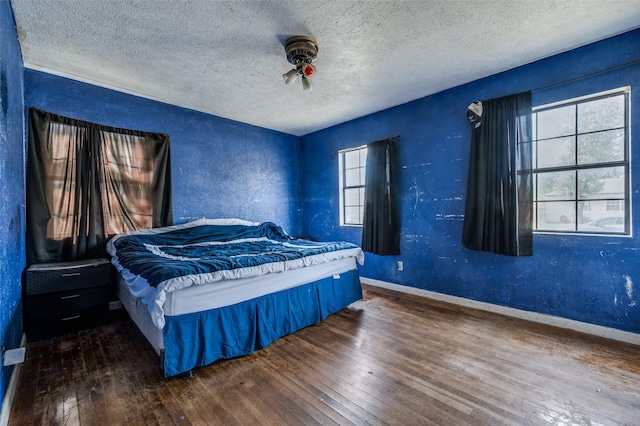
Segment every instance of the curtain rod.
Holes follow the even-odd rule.
[[[382,140],[388,139],[393,141],[394,142],[398,142],[400,138],[400,135],[395,135],[397,136],[390,137],[383,139],[379,139]],[[332,158],[338,154],[340,152],[333,152],[329,154],[329,157]],[[360,147],[368,145],[366,144],[362,144],[364,145],[360,145]],[[354,147],[353,149],[355,149]]]
[[[630,66],[640,64],[640,58],[632,61],[622,64],[610,67],[600,70],[589,73],[584,75],[571,78],[547,85],[531,89],[528,90],[532,92],[539,92],[557,87],[566,84],[592,77],[609,72],[624,68]],[[478,102],[478,100],[471,102],[473,103]]]
[[[619,69],[638,64],[640,63],[640,59],[632,61],[600,70],[592,72],[588,74],[572,78],[537,88],[529,89],[533,92],[536,91],[540,91],[547,90],[552,88],[583,79],[592,77],[601,74]],[[386,139],[391,139],[395,142],[399,141],[400,135],[392,137]],[[338,154],[338,152],[333,152],[328,155],[332,158]]]
[[[630,66],[635,65],[640,63],[640,58],[626,63],[614,66],[601,70],[595,71],[588,74],[572,78],[555,83],[544,86],[537,88],[531,89],[531,91],[541,91],[557,87],[558,86],[576,81],[612,71]]]

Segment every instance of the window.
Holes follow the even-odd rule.
[[[629,145],[629,89],[620,89],[533,109],[534,226],[534,230],[544,232],[581,233],[630,234]]]
[[[127,209],[117,208],[111,208],[103,209],[103,219],[106,235],[111,236],[123,232],[139,229],[149,229],[153,227],[154,205],[153,178],[158,171],[154,169],[154,144],[147,139],[138,136],[101,131],[102,172],[100,176],[100,186],[103,206],[112,206],[125,205]]]
[[[101,144],[99,162],[98,183],[103,206],[107,206],[101,212],[106,235],[110,236],[135,229],[148,229],[153,227],[153,173],[154,145],[141,137],[130,135],[101,131]],[[76,242],[78,237],[79,216],[91,214],[83,209],[78,212],[81,194],[77,192],[80,179],[76,174],[79,153],[76,148],[77,139],[84,139],[85,128],[53,122],[50,134],[52,159],[46,168],[46,177],[51,183],[50,208],[52,216],[47,229],[47,237],[56,240],[71,238]],[[128,206],[126,210],[114,207],[122,204]]]
[[[364,191],[367,149],[366,145],[356,148],[339,151],[339,166],[340,174],[339,178],[340,192],[340,225],[348,225],[361,226],[363,222],[364,200]]]
[[[28,144],[26,197],[27,203],[27,263],[40,263],[70,261],[86,258],[104,256],[108,239],[114,234],[130,230],[164,226],[172,224],[170,156],[168,135],[115,128],[61,116],[31,107],[29,111],[30,128]]]

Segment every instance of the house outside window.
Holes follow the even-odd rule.
[[[630,235],[631,211],[629,180],[629,88],[625,88],[540,107],[533,109],[534,227],[535,232],[556,233]]]
[[[340,214],[340,224],[343,226],[362,226],[363,221],[364,201],[364,191],[367,151],[367,147],[365,145],[356,148],[348,149],[339,151],[339,158]]]
[[[620,200],[607,200],[606,205],[606,210],[608,211],[619,212],[624,211],[624,203]]]

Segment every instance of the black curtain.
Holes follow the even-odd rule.
[[[380,255],[396,255],[400,254],[399,244],[400,234],[399,218],[396,183],[397,168],[396,151],[397,137],[378,141],[367,144],[367,155],[365,179],[365,187],[362,238],[362,247],[364,251]]]
[[[29,111],[29,131],[27,173],[26,245],[28,264],[69,261],[106,256],[106,243],[111,236],[124,231],[170,225],[172,220],[170,152],[168,135],[115,128],[65,117],[33,108]]]
[[[472,138],[462,243],[466,247],[474,250],[485,251],[514,256],[532,255],[533,240],[532,235],[533,194],[532,183],[532,132],[531,91],[477,103],[469,108],[474,113],[467,115],[472,123]],[[477,107],[481,104],[481,113]]]

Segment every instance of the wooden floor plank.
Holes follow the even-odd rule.
[[[195,379],[162,378],[157,355],[122,311],[114,311],[112,321],[104,326],[47,340],[28,343],[9,422],[10,426],[63,424],[74,425],[114,424],[177,425],[284,425],[387,425],[530,425],[569,424],[640,425],[640,347],[379,288],[364,286],[365,299],[315,325],[280,339],[252,355],[218,362],[195,370]]]
[[[385,380],[384,374],[375,374],[370,367],[374,364],[365,358],[361,352],[350,353],[349,349],[345,347],[334,347],[332,353],[322,349],[322,344],[309,340],[310,336],[320,334],[311,332],[295,335],[300,340],[290,347],[291,351],[283,351],[283,355],[292,360],[305,366],[305,373],[315,381],[325,383],[328,388],[334,388],[344,399],[349,399],[361,410],[365,410],[372,419],[387,424],[407,424],[420,413],[421,417],[425,419],[434,418],[434,424],[442,424],[442,418],[438,417],[433,408],[426,417],[421,411],[425,405],[424,399],[418,403],[412,394],[409,398],[404,388],[405,383],[395,380]],[[336,359],[335,353],[340,353],[340,360]]]
[[[288,400],[280,403],[286,404],[290,412],[295,412],[298,419],[309,418],[304,424],[318,424],[329,425],[346,424],[337,421],[332,412],[324,411],[322,406],[317,406],[319,401],[303,388],[290,380],[284,375],[279,373],[283,371],[280,365],[274,367],[273,362],[275,358],[269,358],[268,362],[263,359],[267,356],[263,350],[256,354],[256,361],[270,378],[269,383],[280,391]],[[265,393],[269,391],[271,387],[264,389]],[[302,411],[306,416],[298,415]]]
[[[384,358],[385,364],[402,365],[402,369],[395,371],[394,376],[400,376],[406,379],[412,379],[409,383],[422,379],[421,387],[430,387],[433,391],[433,396],[441,400],[444,406],[457,407],[459,411],[469,413],[473,411],[473,403],[459,395],[456,389],[450,389],[450,383],[453,377],[449,369],[443,369],[439,373],[435,368],[434,362],[443,355],[449,357],[450,348],[439,352],[430,347],[429,340],[425,338],[417,351],[411,351],[403,350],[401,355],[397,358],[397,350],[388,348],[395,348],[391,342],[378,341],[375,346],[374,352],[370,352],[365,348],[361,349],[369,358],[369,362],[376,363],[378,358]],[[393,334],[392,341],[400,336],[405,342],[405,350],[410,346],[409,337],[401,336],[396,328]],[[340,341],[339,335],[335,335],[332,340]],[[384,368],[379,365],[379,371],[384,372]],[[375,324],[377,329],[381,330],[380,324]],[[383,338],[387,336],[386,332],[382,334]],[[464,388],[467,389],[469,385],[467,383]],[[517,423],[520,419],[514,419]],[[483,405],[487,405],[485,400]]]
[[[384,420],[389,424],[393,423],[393,419],[385,418],[383,407],[384,403],[358,391],[351,387],[347,388],[342,384],[348,380],[343,373],[330,368],[309,351],[305,351],[301,342],[294,342],[294,344],[281,347],[275,354],[269,354],[264,358],[267,362],[277,358],[286,369],[291,370],[291,365],[300,365],[304,367],[304,375],[297,374],[297,379],[302,381],[307,386],[314,386],[333,400],[345,407],[359,419],[372,422],[380,422]],[[402,417],[404,413],[397,413],[398,417]],[[289,351],[292,346],[296,348]]]
[[[508,365],[509,360],[505,359],[501,349],[499,353],[493,352],[493,358],[509,367],[505,370],[502,369],[499,363],[491,362],[488,367],[482,367],[488,363],[481,358],[486,358],[486,354],[483,354],[483,346],[475,346],[468,342],[463,345],[462,342],[456,345],[455,354],[450,353],[447,361],[451,361],[451,358],[455,358],[462,359],[461,356],[468,358],[464,363],[468,364],[474,371],[477,375],[482,375],[482,370],[493,374],[492,379],[499,379],[493,383],[500,385],[501,380],[510,382],[523,375],[529,375],[519,382],[506,383],[506,386],[533,384],[537,381],[543,383],[547,387],[572,382],[564,379],[560,380],[554,376],[562,376],[564,369],[554,367],[553,357],[545,357],[546,363],[538,363],[539,367],[533,370],[527,367],[521,370],[516,368],[516,364],[528,366],[530,357],[523,357],[521,353],[518,362],[513,362],[513,365]],[[459,349],[469,345],[469,353],[466,354],[460,353]],[[436,356],[430,362],[431,366],[438,363]],[[490,347],[491,343],[489,339],[484,340],[489,340],[485,346]],[[455,371],[451,366],[446,368]],[[458,367],[464,367],[461,363]],[[545,375],[550,377],[543,377]]]
[[[420,360],[409,360],[403,357],[395,358],[393,350],[389,350],[378,346],[373,356],[364,347],[360,351],[359,357],[365,361],[369,368],[376,377],[385,379],[379,388],[394,388],[396,395],[407,395],[403,401],[393,401],[397,405],[406,407],[411,404],[416,410],[420,410],[420,405],[429,412],[421,414],[426,418],[432,418],[439,424],[450,422],[455,416],[454,411],[460,414],[470,415],[474,410],[474,405],[460,395],[454,390],[448,388],[447,381],[449,377],[448,372],[442,379],[432,374],[425,375],[421,367]],[[399,368],[400,363],[405,367],[410,363],[414,363],[414,368]],[[413,396],[417,392],[421,394],[421,399],[417,402]],[[384,355],[384,363],[379,363],[376,358]],[[501,424],[509,424],[505,419],[501,419]],[[474,423],[469,417],[468,422]],[[339,349],[342,353],[345,349]],[[354,370],[358,367],[350,367]],[[461,422],[459,417],[457,423]],[[354,358],[353,363],[357,362]]]

